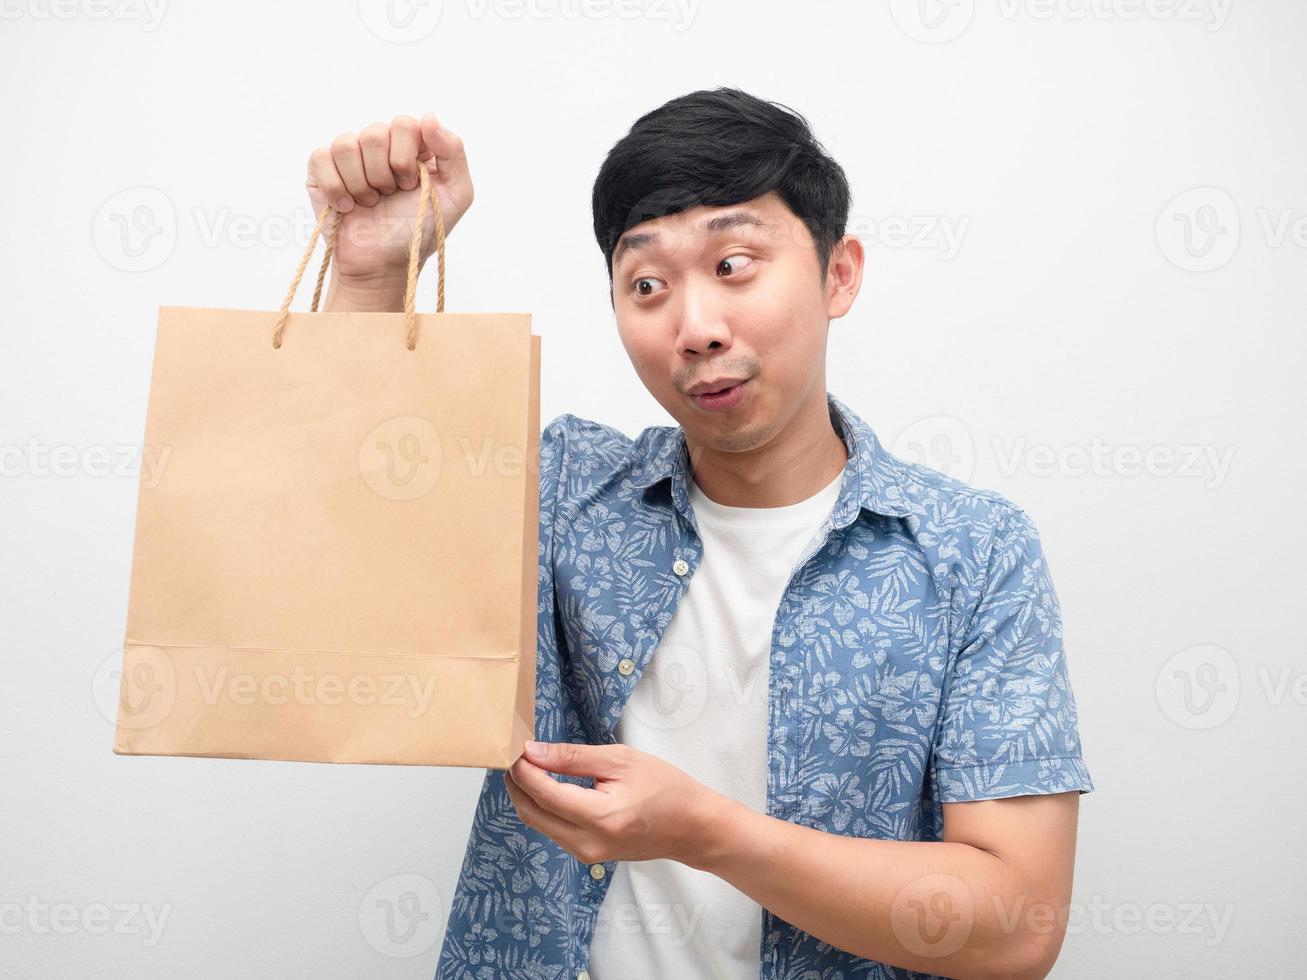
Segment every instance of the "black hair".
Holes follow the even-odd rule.
[[[594,234],[603,253],[611,285],[613,252],[622,233],[639,223],[700,206],[723,206],[741,203],[774,191],[808,228],[814,239],[821,279],[825,283],[827,264],[836,243],[844,236],[850,205],[850,192],[845,172],[817,141],[806,119],[794,110],[734,88],[721,87],[713,90],[699,90],[674,99],[638,118],[627,134],[611,148],[597,175],[592,192]]]

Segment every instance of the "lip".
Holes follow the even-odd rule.
[[[717,379],[699,383],[688,389],[687,393],[693,396],[720,391],[732,386],[740,384],[747,380],[746,378],[725,377]]]
[[[698,407],[704,410],[712,412],[724,412],[735,408],[740,402],[744,396],[746,387],[749,379],[744,379],[719,392],[694,394],[690,396]]]

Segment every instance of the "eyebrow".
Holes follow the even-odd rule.
[[[746,225],[768,228],[773,226],[748,211],[734,211],[708,219],[701,226],[707,233],[715,233],[739,226]],[[615,270],[626,252],[643,248],[657,241],[660,236],[656,231],[622,235],[617,245],[612,262]]]

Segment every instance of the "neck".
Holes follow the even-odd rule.
[[[721,451],[687,438],[694,481],[710,500],[728,506],[763,508],[787,506],[809,498],[831,483],[846,465],[848,455],[846,445],[832,425],[824,385],[820,385],[798,410],[786,426],[764,445],[752,450],[737,452]]]

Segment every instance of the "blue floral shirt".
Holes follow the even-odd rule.
[[[997,492],[981,490],[888,453],[867,424],[828,392],[829,417],[849,451],[837,503],[786,587],[773,624],[769,682],[767,815],[837,835],[905,841],[941,840],[941,803],[1094,789],[1082,753],[1063,643],[1059,604],[1037,530],[1027,514]],[[702,559],[702,545],[687,493],[690,463],[683,431],[679,426],[649,426],[633,440],[611,427],[564,413],[544,428],[541,441],[536,738],[547,740],[613,744],[616,724]],[[486,771],[437,966],[436,978],[588,980],[587,960],[598,911],[617,863],[585,865],[517,817],[499,769]],[[856,957],[763,910],[759,978],[909,978],[923,975]],[[592,777],[558,777],[592,787]]]

